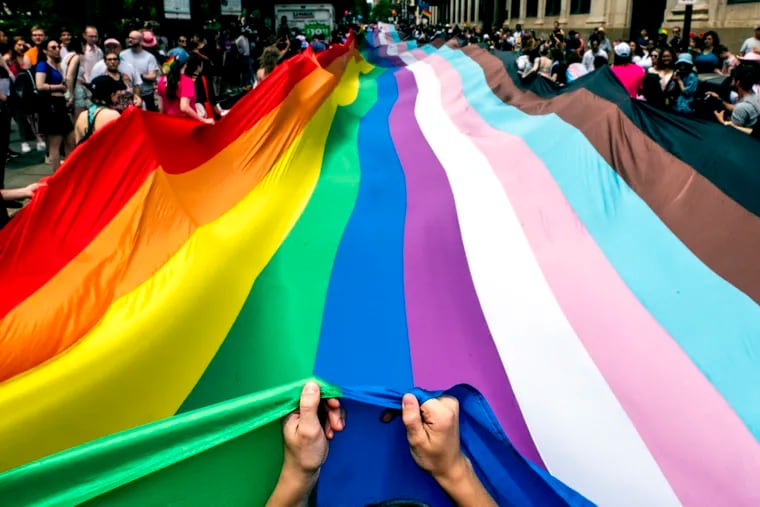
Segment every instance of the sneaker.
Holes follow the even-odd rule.
[[[7,159],[9,160],[17,158],[21,156],[21,154],[12,150],[9,150],[7,154]]]
[[[42,152],[46,150],[46,145],[44,141],[41,141],[37,142],[36,148],[38,152]]]
[[[31,148],[28,142],[24,142],[22,143],[21,144],[21,153],[29,153],[31,150]]]
[[[45,164],[50,165],[51,161],[50,163],[50,157],[47,155],[46,154],[44,161]]]

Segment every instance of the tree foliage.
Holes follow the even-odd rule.
[[[372,10],[371,17],[371,21],[387,21],[392,15],[393,6],[389,0],[379,0],[374,6]]]

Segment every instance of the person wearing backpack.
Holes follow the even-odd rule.
[[[107,124],[119,118],[120,114],[116,107],[123,91],[127,89],[123,81],[118,81],[106,76],[100,76],[93,79],[89,86],[91,93],[92,105],[78,116],[76,120],[75,133],[76,144],[80,144],[87,140],[94,132],[102,128]]]

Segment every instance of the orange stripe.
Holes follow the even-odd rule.
[[[161,170],[154,172],[116,216],[87,247],[43,286],[11,311],[0,323],[4,351],[0,360],[0,381],[42,363],[75,343],[99,320],[113,301],[143,283],[185,243],[199,226],[213,221],[237,203],[256,186],[306,124],[330,91],[321,71],[316,71],[297,84],[284,102],[212,159],[193,170],[182,174],[168,174]]]

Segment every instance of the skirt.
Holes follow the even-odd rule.
[[[45,97],[39,115],[39,133],[45,135],[59,135],[64,136],[73,130],[73,126],[64,97],[53,96],[51,97]]]

